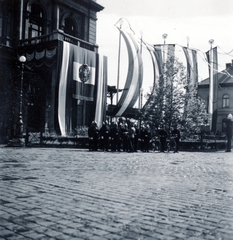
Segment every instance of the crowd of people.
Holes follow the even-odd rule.
[[[175,144],[174,152],[178,152],[179,147],[180,135],[180,131],[174,125],[170,134],[165,129],[163,124],[160,125],[159,128],[152,130],[149,125],[142,124],[139,128],[138,124],[133,123],[129,120],[127,121],[123,121],[120,119],[116,122],[111,123],[113,124],[108,124],[108,122],[103,122],[101,128],[98,128],[97,123],[93,121],[88,130],[89,144],[89,151],[98,151],[98,149],[103,151],[122,152],[135,152],[140,151],[145,152],[149,152],[150,149],[154,150],[155,146],[155,137],[159,142],[159,152],[166,152],[166,142],[168,137],[172,136]]]

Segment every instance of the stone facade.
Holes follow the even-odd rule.
[[[103,7],[93,0],[42,0],[38,1],[34,0],[0,0],[0,62],[1,66],[0,75],[0,143],[5,143],[13,137],[15,130],[15,126],[18,120],[19,106],[20,108],[19,96],[21,84],[22,64],[18,61],[20,55],[26,55],[27,59],[24,69],[24,77],[22,86],[23,92],[23,112],[24,132],[31,131],[43,132],[48,127],[50,131],[56,131],[56,101],[57,81],[59,74],[59,62],[62,42],[67,42],[88,50],[98,53],[98,47],[96,44],[96,35],[97,13],[103,10]]]
[[[226,128],[225,123],[226,118],[229,113],[233,114],[233,60],[232,63],[227,63],[226,65],[226,69],[221,72],[220,71],[217,75],[217,88],[216,95],[217,93],[216,100],[217,98],[216,105],[216,112],[215,127],[216,131],[225,132]],[[208,107],[209,93],[209,78],[206,79],[199,83],[198,88],[198,95],[203,98],[206,102],[206,106]]]

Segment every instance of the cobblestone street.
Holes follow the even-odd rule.
[[[33,239],[89,239],[93,240],[120,239],[167,239],[219,239],[233,239],[233,153],[217,152],[198,152],[162,153],[153,152],[147,153],[129,153],[91,152],[79,149],[33,148],[8,148],[0,147],[0,239],[18,240]]]

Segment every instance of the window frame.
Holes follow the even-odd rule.
[[[230,104],[230,98],[228,94],[224,94],[222,98],[222,107],[225,108],[229,108]]]

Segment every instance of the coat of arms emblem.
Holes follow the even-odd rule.
[[[79,71],[79,76],[80,80],[84,83],[88,81],[90,76],[90,72],[89,68],[87,64],[84,64],[80,66]]]

